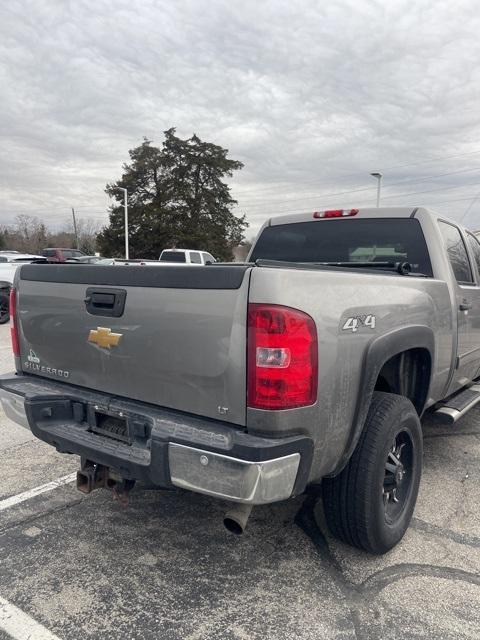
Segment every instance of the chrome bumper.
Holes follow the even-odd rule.
[[[247,461],[175,443],[169,443],[169,465],[172,484],[178,487],[228,500],[255,505],[279,501],[289,498],[292,494],[300,461],[300,453],[295,453],[275,459],[258,462]]]
[[[25,428],[29,429],[28,420],[25,411],[25,406],[23,397],[5,390],[0,387],[0,398],[1,404],[5,413],[8,418]]]

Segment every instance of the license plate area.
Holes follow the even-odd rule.
[[[127,419],[119,416],[106,413],[99,411],[95,411],[94,416],[94,423],[88,430],[108,438],[126,443],[131,444],[131,440],[129,435]]]

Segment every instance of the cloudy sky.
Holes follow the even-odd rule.
[[[64,224],[73,205],[79,216],[104,221],[109,202],[104,192],[105,183],[119,178],[129,150],[146,136],[161,145],[162,131],[174,125],[181,136],[197,135],[228,148],[232,158],[241,160],[246,167],[231,180],[232,191],[251,225],[248,235],[252,235],[268,215],[337,206],[374,205],[377,182],[368,173],[380,169],[384,174],[382,204],[427,204],[475,228],[480,228],[480,12],[477,0],[336,0],[240,0],[9,0],[0,4],[0,223],[11,223],[17,214],[39,215],[49,226]]]

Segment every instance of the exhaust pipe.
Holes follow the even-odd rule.
[[[237,535],[243,534],[252,510],[252,504],[235,503],[231,509],[226,512],[223,523],[226,529],[230,532]]]

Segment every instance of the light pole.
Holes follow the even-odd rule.
[[[382,177],[383,177],[382,173],[378,172],[373,172],[369,174],[372,175],[370,176],[377,178],[378,181],[377,186],[377,194],[376,207],[379,208],[380,201],[381,185]]]
[[[125,237],[125,259],[128,260],[129,258],[129,242],[128,219],[128,193],[126,188],[118,187],[114,187],[115,189],[120,190],[124,192],[124,215]]]

